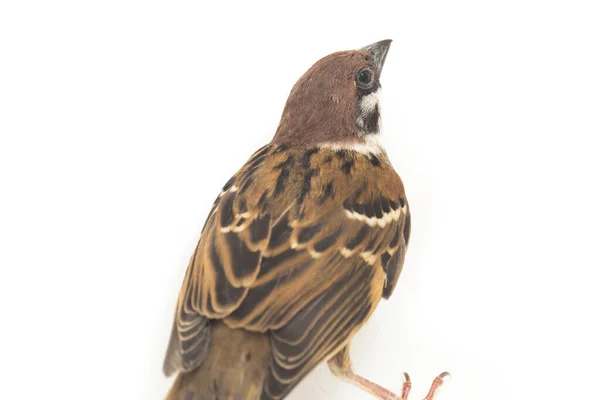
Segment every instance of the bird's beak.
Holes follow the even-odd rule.
[[[384,40],[371,44],[360,49],[361,51],[365,51],[371,53],[373,57],[373,67],[376,74],[378,76],[380,75],[392,40],[388,39],[389,40]]]

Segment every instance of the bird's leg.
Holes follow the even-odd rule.
[[[333,374],[342,379],[372,394],[380,400],[406,400],[410,391],[411,385],[411,381],[407,374],[405,374],[405,381],[402,390],[402,395],[400,396],[361,376],[356,374],[353,370],[350,358],[349,350],[349,346],[346,346],[341,350],[332,358],[328,362],[329,367]]]
[[[336,376],[370,393],[381,400],[407,400],[411,387],[411,381],[408,374],[404,372],[404,381],[400,396],[357,374],[353,371],[349,353],[349,346],[346,346],[328,361],[329,368]],[[427,395],[424,400],[433,400],[436,391],[451,374],[444,372],[434,379]]]

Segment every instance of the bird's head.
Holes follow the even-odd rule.
[[[391,40],[384,40],[357,50],[337,52],[329,55],[316,62],[299,80],[292,89],[285,106],[273,143],[296,147],[310,147],[353,148],[376,152],[379,147],[377,139],[380,127],[380,108],[379,103],[380,77]]]

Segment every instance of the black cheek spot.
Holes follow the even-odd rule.
[[[370,132],[375,132],[379,130],[379,125],[378,127],[380,115],[378,106],[376,106],[372,112],[364,119],[364,127],[365,131]]]
[[[376,167],[381,167],[381,161],[378,157],[374,156],[373,155],[370,159],[371,164]]]

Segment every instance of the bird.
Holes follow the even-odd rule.
[[[178,298],[163,369],[165,376],[177,375],[166,400],[265,400],[284,399],[297,384],[319,364],[327,362],[333,374],[383,400],[406,400],[411,383],[406,373],[401,396],[355,373],[350,359],[349,346],[353,337],[371,316],[381,299],[390,299],[403,268],[411,230],[411,215],[403,183],[393,167],[381,142],[380,77],[392,40],[383,40],[359,49],[335,52],[317,61],[294,85],[285,104],[280,122],[270,143],[257,150],[222,188],[211,208],[188,266]],[[431,399],[448,374],[443,372],[433,382],[427,399]]]

